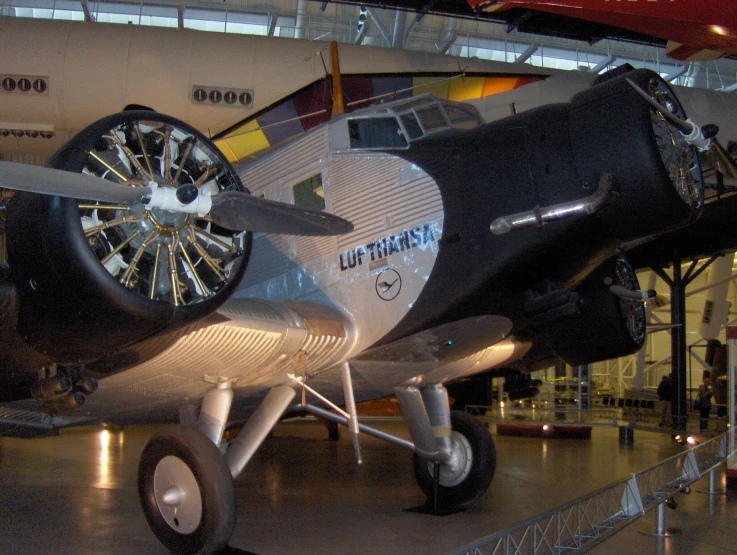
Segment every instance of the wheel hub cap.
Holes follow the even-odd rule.
[[[166,456],[160,460],[154,472],[154,494],[159,511],[166,522],[177,532],[183,534],[189,534],[196,530],[200,523],[202,516],[202,503],[200,491],[196,478],[185,462],[174,456]]]
[[[445,487],[452,487],[457,485],[467,478],[471,470],[473,459],[473,455],[471,445],[465,436],[453,430],[451,438],[451,455],[448,460],[440,465],[440,484]],[[434,474],[433,463],[429,463],[428,467],[432,476]]]

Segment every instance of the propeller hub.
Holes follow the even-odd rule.
[[[176,189],[176,196],[180,203],[185,204],[190,204],[196,200],[198,196],[199,192],[196,186],[192,184],[186,184],[181,186]]]
[[[154,208],[147,211],[150,219],[156,228],[165,233],[174,233],[182,229],[186,226],[190,224],[190,214],[170,211],[159,208]]]

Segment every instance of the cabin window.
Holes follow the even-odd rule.
[[[317,174],[300,182],[293,186],[294,204],[300,207],[317,210],[325,210],[325,204],[324,191],[322,181],[321,174]]]

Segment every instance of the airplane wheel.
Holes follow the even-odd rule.
[[[154,534],[171,552],[179,554],[214,553],[226,547],[234,527],[236,515],[236,505],[233,482],[228,466],[217,447],[205,436],[197,430],[179,425],[171,425],[160,430],[151,438],[144,449],[139,466],[138,481],[139,495],[146,518]]]
[[[461,411],[451,411],[452,443],[452,459],[447,463],[442,463],[440,467],[440,478],[438,506],[443,510],[463,509],[467,507],[487,490],[494,475],[496,463],[496,453],[494,443],[486,426],[475,418]],[[432,499],[434,490],[434,462],[414,456],[414,467],[416,480],[428,499]]]

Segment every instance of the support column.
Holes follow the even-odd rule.
[[[727,405],[729,424],[727,447],[727,454],[726,485],[728,490],[732,491],[737,490],[737,462],[734,455],[735,447],[735,434],[736,418],[735,411],[737,408],[737,403],[735,398],[736,372],[737,359],[735,354],[737,343],[737,327],[729,325],[726,329],[726,334],[728,350],[727,389]]]
[[[685,319],[686,314],[685,305],[685,288],[691,282],[715,261],[717,257],[712,257],[704,263],[697,269],[697,261],[692,261],[684,277],[681,271],[682,258],[676,247],[673,254],[673,275],[672,280],[661,268],[653,267],[653,271],[670,287],[671,295],[671,323],[674,327],[671,331],[671,354],[673,390],[672,397],[672,418],[674,431],[685,431],[687,422],[686,371],[687,353]]]
[[[308,16],[308,4],[307,0],[298,0],[295,30],[295,39],[304,39],[309,38],[306,31]]]
[[[564,378],[567,382],[568,372],[567,365],[564,363],[560,363],[555,365],[555,378]],[[558,396],[560,392],[564,392],[567,388],[567,386],[562,386],[556,385],[554,389],[556,397]],[[555,420],[566,420],[566,412],[555,412]]]
[[[407,12],[401,10],[396,11],[391,48],[404,48],[404,36],[406,25]]]
[[[672,411],[673,425],[675,430],[682,431],[686,429],[687,420],[686,371],[686,355],[685,302],[685,286],[682,279],[681,268],[682,262],[679,251],[675,248],[673,260],[673,274],[671,290],[671,324],[675,326],[672,330],[671,335],[673,386]]]
[[[667,503],[672,502],[672,500],[665,500],[658,504],[656,510],[656,520],[655,529],[643,529],[639,531],[643,535],[663,537],[670,537],[682,534],[679,529],[669,528],[666,527],[666,509]]]

